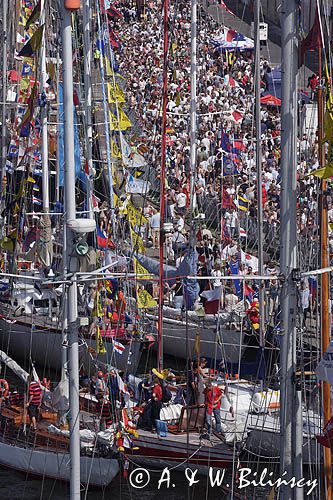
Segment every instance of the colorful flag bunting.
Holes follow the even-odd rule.
[[[41,0],[39,0],[32,12],[25,25],[25,29],[28,30],[31,24],[33,24],[39,20],[40,19],[41,11]]]
[[[36,31],[29,41],[23,47],[18,54],[19,57],[28,57],[30,58],[40,49],[42,42],[43,33],[45,25],[41,25]]]

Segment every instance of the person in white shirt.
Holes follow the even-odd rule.
[[[310,309],[310,293],[308,285],[308,283],[304,281],[301,284],[300,297],[301,305],[303,316],[302,320],[303,326],[304,328],[306,325],[306,321],[307,315]]]
[[[184,213],[185,211],[186,204],[187,198],[184,192],[179,192],[175,194],[177,209],[180,213]]]
[[[152,235],[153,247],[154,249],[159,247],[159,241],[160,221],[160,214],[155,208],[153,214],[150,219],[150,224]]]

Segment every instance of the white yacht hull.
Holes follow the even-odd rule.
[[[278,415],[249,415],[247,421],[247,427],[248,435],[245,446],[245,450],[263,459],[267,458],[269,460],[275,459],[279,462],[280,458],[281,437],[280,432],[280,420]],[[303,459],[303,463],[308,464],[314,463],[320,461],[322,455],[321,448],[316,439],[316,435],[320,433],[320,420],[319,416],[308,417],[304,413],[303,420],[303,450],[302,455]]]
[[[70,455],[68,454],[50,452],[15,446],[0,442],[0,465],[33,475],[50,478],[68,482],[70,481]],[[81,471],[80,479],[81,483],[102,487],[107,486],[119,472],[119,465],[117,460],[111,459],[85,457],[81,457],[80,461]]]
[[[238,363],[240,356],[242,356],[246,347],[244,343],[244,334],[240,331],[219,327],[219,333],[217,333],[217,319],[212,315],[201,318],[191,312],[188,321],[186,321],[186,315],[176,314],[176,310],[173,310],[173,317],[169,317],[170,308],[164,312],[163,323],[163,353],[185,359],[187,354],[186,338],[188,338],[188,354],[192,356],[195,352],[195,344],[198,333],[200,336],[200,355],[210,359],[213,365],[216,359],[217,362],[224,360],[230,363]],[[151,314],[147,314],[148,318],[152,320],[158,321],[158,317]]]

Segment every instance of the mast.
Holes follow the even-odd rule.
[[[165,204],[166,159],[166,134],[167,112],[168,86],[168,46],[169,42],[168,37],[168,0],[164,0],[164,19],[163,23],[164,29],[164,48],[163,71],[162,124],[161,165],[161,173],[160,186],[161,190],[160,199],[160,229],[159,268],[159,306],[158,329],[158,366],[159,372],[163,367],[163,299],[164,295],[163,291],[164,287],[163,273],[164,255],[164,226]]]
[[[86,159],[88,167],[89,177],[87,184],[87,200],[89,213],[89,217],[93,219],[93,214],[92,201],[91,197],[92,193],[91,177],[93,169],[92,149],[93,141],[92,114],[92,88],[91,71],[92,55],[91,32],[91,0],[84,0],[83,7],[83,29],[84,41],[83,45],[84,57],[84,78],[85,100],[85,115],[86,135],[87,139],[86,144],[86,151],[87,157]]]
[[[0,185],[0,189],[2,189],[2,182],[5,175],[6,165],[6,110],[7,88],[7,26],[8,4],[8,0],[3,0],[2,19],[2,38],[3,36],[2,48],[3,52],[2,53],[2,116],[1,121],[2,125],[1,142],[1,170]]]
[[[321,343],[322,355],[326,352],[330,342],[329,307],[329,273],[323,273],[321,279],[321,338]],[[321,254],[321,268],[329,267],[328,240],[328,229],[327,204],[325,195],[327,182],[322,178],[321,182],[320,205],[319,203],[320,214],[320,229],[321,240],[320,244]],[[318,50],[319,68],[318,105],[318,133],[319,155],[319,167],[325,166],[325,154],[323,142],[324,105],[323,100],[322,63],[322,50],[320,46]],[[324,447],[324,463],[325,485],[325,499],[332,500],[332,472],[331,474],[332,461],[331,448]],[[331,414],[331,397],[330,384],[324,380],[322,383],[322,396],[324,416],[324,426],[330,420]],[[318,9],[318,16],[320,14]]]
[[[296,187],[297,155],[296,141],[297,137],[297,71],[298,65],[297,34],[298,4],[297,0],[284,0],[282,4],[281,32],[282,60],[282,97],[281,120],[281,209],[280,252],[281,274],[284,278],[281,289],[281,333],[282,337],[281,346],[281,402],[280,425],[281,446],[280,475],[286,472],[285,479],[290,479],[295,476],[299,480],[302,476],[302,448],[299,449],[299,426],[302,421],[302,408],[300,402],[300,392],[296,390],[295,378],[296,374],[296,320],[297,294],[296,271],[297,267],[296,212],[297,191]],[[284,486],[280,493],[283,500],[294,498],[294,492],[289,488]],[[297,488],[297,498],[302,498],[303,492],[301,488]]]
[[[42,145],[41,149],[42,163],[42,189],[43,211],[46,214],[50,214],[49,184],[49,163],[48,140],[47,106],[46,101],[46,82],[47,78],[46,65],[46,45],[45,30],[44,28],[41,49],[41,92],[44,96],[45,102],[41,109],[42,137]],[[41,25],[45,24],[46,18],[46,0],[41,0],[41,19],[40,23]],[[45,265],[50,266],[51,262],[48,247],[46,247],[45,256]],[[49,215],[46,215],[47,219],[49,220]]]
[[[64,183],[66,226],[66,247],[67,267],[68,273],[75,273],[77,269],[77,260],[74,248],[74,235],[70,227],[76,217],[75,194],[75,170],[74,147],[74,124],[73,101],[73,78],[72,45],[71,11],[66,9],[62,2],[62,26],[63,76],[64,129]],[[70,413],[70,500],[80,500],[80,445],[79,422],[79,383],[78,340],[77,321],[78,317],[77,306],[77,287],[74,280],[68,287],[66,296],[67,302],[67,312],[69,351],[69,391]]]
[[[105,135],[106,151],[108,171],[109,182],[110,200],[110,206],[112,229],[113,237],[116,233],[115,223],[114,206],[114,199],[113,176],[113,169],[111,159],[111,153],[110,138],[111,132],[110,113],[105,86],[105,74],[103,58],[103,53],[102,46],[104,43],[105,38],[101,23],[100,12],[100,6],[98,1],[97,4],[97,17],[98,35],[101,45],[100,49],[101,54],[99,59],[101,76],[102,90],[103,109],[105,124]]]
[[[196,93],[197,85],[197,0],[191,0],[191,89],[190,112],[190,164],[191,168],[190,191],[190,217],[193,218],[194,202],[194,191],[197,155],[196,143],[197,123],[197,97]],[[192,220],[192,224],[190,238],[191,238],[190,245],[190,251],[194,246],[194,225]]]
[[[263,250],[263,227],[262,184],[262,162],[261,139],[261,110],[260,101],[261,89],[260,85],[261,81],[260,74],[260,31],[259,27],[260,19],[260,0],[255,0],[254,17],[255,51],[255,117],[256,139],[256,168],[257,174],[258,226],[258,272],[261,277],[264,273]],[[265,296],[264,283],[260,283],[259,300],[259,318],[260,316],[259,326],[260,348],[264,349],[265,340],[264,336],[265,332],[264,324],[265,318]]]

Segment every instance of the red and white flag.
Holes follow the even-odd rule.
[[[115,352],[122,355],[125,349],[125,346],[118,341],[114,340],[113,343],[113,347]]]

